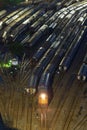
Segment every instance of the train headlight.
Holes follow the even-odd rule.
[[[48,104],[48,94],[44,92],[41,92],[38,97],[38,104],[42,106],[47,106]]]
[[[59,68],[60,72],[62,69],[62,67],[60,65]]]
[[[79,80],[82,78],[78,75],[77,78]]]
[[[45,100],[47,95],[45,93],[41,93],[43,94],[40,94],[40,98],[43,100]]]
[[[84,74],[83,76],[83,81],[87,80],[86,79],[86,76]]]
[[[67,67],[65,65],[63,69],[64,69],[65,72],[67,69]]]
[[[9,35],[12,37],[13,37],[13,34]]]

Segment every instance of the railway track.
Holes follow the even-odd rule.
[[[72,119],[74,115],[74,113],[78,104],[79,101],[80,103],[79,98],[79,97],[82,91],[82,89],[79,91],[78,88],[81,87],[81,89],[83,87],[83,83],[79,83],[77,87],[76,94],[74,98],[72,103],[71,108],[66,119],[63,129],[65,130],[69,130],[69,126],[72,121]]]
[[[87,113],[78,123],[79,124],[75,124],[77,125],[72,129],[75,130],[79,130],[87,121]]]
[[[60,120],[62,120],[62,118],[61,114],[65,114],[63,113],[64,109],[66,103],[67,105],[66,109],[65,107],[65,112],[67,108],[67,110],[68,112],[64,122],[63,123],[63,127],[58,129],[63,130],[70,130],[69,126],[72,121],[73,115],[74,117],[74,113],[76,109],[76,106],[77,108],[79,101],[80,103],[79,98],[79,97],[82,91],[83,87],[82,88],[83,84],[84,83],[80,83],[78,84],[77,80],[76,80],[69,89],[69,90],[64,92],[67,92],[64,94],[62,94],[61,98],[59,99],[60,101],[57,105],[57,107],[54,114],[53,115],[53,119],[52,117],[47,130],[55,130],[53,129],[57,130],[58,128],[57,123],[58,124],[60,124]],[[60,98],[58,96],[58,95],[58,93],[56,99]],[[79,125],[82,120],[78,123]],[[67,90],[67,84],[66,86],[66,90]],[[85,122],[86,118],[85,118],[84,122],[82,124]],[[55,103],[55,99],[54,97],[54,101]],[[60,90],[59,93],[61,93]],[[81,88],[80,90],[78,89]],[[76,85],[77,83],[77,87]],[[56,125],[57,127],[55,127]],[[62,92],[63,93],[63,90]]]
[[[71,78],[71,80],[67,83],[65,87],[62,86],[62,88],[59,88],[61,89],[57,91],[56,91],[54,99],[52,106],[54,105],[55,99],[58,99],[59,98],[59,102],[58,100],[56,108],[54,115],[53,113],[53,116],[49,124],[49,126],[53,129],[51,130],[55,129],[52,127],[54,127],[60,113],[62,108],[63,108],[64,103],[68,96],[69,90],[70,92],[71,87],[69,87],[69,85],[72,86],[69,84],[73,83],[73,80],[75,79]],[[59,96],[58,95],[58,91],[59,91]],[[51,123],[51,127],[50,125]],[[50,128],[48,129],[50,130]],[[68,85],[68,86],[67,87],[67,85]],[[67,93],[64,93],[65,92]]]

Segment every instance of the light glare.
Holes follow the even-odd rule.
[[[44,100],[45,100],[46,96],[46,95],[47,94],[43,93],[39,96]]]

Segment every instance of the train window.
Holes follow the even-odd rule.
[[[9,36],[14,37],[14,35],[12,34]]]
[[[57,25],[57,23],[54,23],[52,29],[54,29]]]
[[[62,14],[58,17],[61,18],[62,18],[66,15]]]
[[[84,19],[85,18],[81,17],[77,20],[80,21],[82,22]]]
[[[20,16],[16,15],[13,17],[14,20]]]
[[[53,23],[48,27],[52,28],[53,24]]]
[[[66,8],[64,8],[59,11],[63,11],[62,12],[66,10]]]
[[[79,7],[75,10],[79,10],[83,8],[84,7]]]
[[[42,47],[39,48],[40,50],[44,48]]]
[[[76,12],[73,10],[69,13],[74,14]]]
[[[65,15],[69,12],[67,11],[66,11],[62,13],[66,14]]]
[[[40,29],[42,31],[44,31],[48,26],[47,25],[43,25]]]
[[[24,24],[28,24],[29,20],[28,18],[27,20],[22,23]]]
[[[62,34],[60,38],[63,39],[64,37]]]
[[[5,38],[7,33],[6,31],[4,32],[2,37]]]
[[[1,20],[0,25],[1,27],[3,23],[3,22]]]
[[[45,14],[44,13],[43,17],[47,17],[49,15]]]
[[[46,41],[50,41],[48,40],[50,39],[52,35],[50,35],[46,40]]]
[[[71,18],[72,14],[69,14],[65,17],[70,18]]]
[[[61,13],[60,10],[57,14],[59,15]]]
[[[75,7],[71,7],[70,10],[73,10],[74,8]]]

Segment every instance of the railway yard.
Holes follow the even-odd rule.
[[[5,123],[9,126],[15,128],[18,130],[87,130],[87,0],[80,1],[70,0],[55,0],[49,4],[45,3],[47,2],[40,3],[37,5],[30,4],[22,5],[16,7],[11,10],[10,9],[6,10],[0,10],[0,62],[1,62],[8,53],[13,46],[18,47],[22,47],[17,49],[17,54],[20,49],[23,48],[23,53],[25,56],[24,64],[23,61],[23,55],[21,56],[16,55],[15,58],[13,56],[13,63],[10,59],[10,63],[8,65],[0,63],[0,76],[3,78],[0,81],[0,112]],[[39,103],[39,98],[47,99],[46,105]],[[23,68],[19,67],[22,66],[23,63]],[[16,69],[18,65],[19,69]]]

